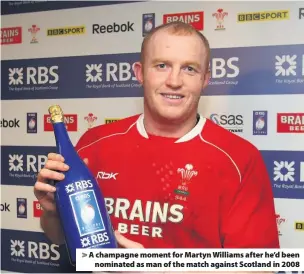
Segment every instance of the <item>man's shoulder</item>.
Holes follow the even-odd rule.
[[[76,147],[77,150],[84,147],[105,137],[110,136],[120,135],[123,133],[127,133],[128,130],[135,124],[138,119],[140,115],[141,114],[138,114],[131,116],[106,124],[99,125],[90,129],[83,134],[77,144]]]
[[[99,125],[89,130],[87,133],[90,134],[97,136],[104,136],[117,133],[121,133],[127,131],[131,126],[135,124],[138,119],[140,115],[141,114],[138,114],[131,116],[112,122],[104,124]]]
[[[258,155],[260,153],[256,146],[244,138],[216,124],[210,120],[206,118],[206,122],[201,134],[203,141],[212,146],[216,149],[218,153],[223,153],[230,157],[234,161],[235,161],[238,166],[245,164],[245,165]]]

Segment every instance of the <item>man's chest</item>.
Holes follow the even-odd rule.
[[[103,154],[98,154],[94,160],[97,163],[92,170],[97,180],[102,191],[106,197],[119,198],[123,198],[129,201],[141,200],[142,201],[156,201],[161,204],[169,204],[178,203],[185,207],[203,205],[218,196],[218,185],[219,177],[218,170],[214,162],[208,159],[202,155],[198,155],[198,151],[190,151],[186,149],[169,150],[164,147],[153,147],[146,149],[140,149],[135,146],[127,149],[112,149],[105,150]]]

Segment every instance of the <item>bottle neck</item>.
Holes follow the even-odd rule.
[[[76,152],[68,134],[65,124],[62,122],[57,122],[53,124],[54,132],[56,143],[57,150],[59,154],[60,154],[65,158],[69,156],[73,157]]]

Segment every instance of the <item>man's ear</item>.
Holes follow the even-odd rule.
[[[133,65],[133,70],[136,78],[140,84],[143,84],[143,66],[141,62],[135,62]]]
[[[207,87],[211,76],[211,73],[209,69],[205,74],[204,76],[203,85],[203,90]]]

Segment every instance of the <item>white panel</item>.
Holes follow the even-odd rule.
[[[48,113],[49,106],[53,104],[59,104],[66,114],[78,114],[78,132],[69,132],[69,135],[74,145],[83,133],[88,129],[88,124],[85,118],[90,113],[97,117],[95,125],[104,124],[105,119],[122,118],[137,114],[143,112],[142,103],[142,98],[108,98],[104,99],[100,99],[71,99],[37,100],[30,100],[2,101],[3,117],[8,120],[16,118],[20,120],[20,128],[6,128],[2,129],[2,145],[38,146],[55,146],[55,140],[53,131],[45,132],[44,129],[44,115]],[[27,134],[26,125],[26,112],[37,112],[38,120],[38,134]]]
[[[37,200],[33,192],[34,188],[29,186],[19,186],[1,185],[1,204],[6,203],[10,205],[9,207],[10,211],[8,212],[1,212],[1,228],[4,229],[22,230],[26,231],[43,232],[40,226],[40,218],[34,217],[33,210],[33,202]],[[23,198],[27,199],[27,218],[17,218],[17,198]]]
[[[303,248],[304,244],[304,234],[303,230],[295,230],[295,222],[304,222],[304,210],[303,212],[304,204],[304,200],[288,199],[275,199],[276,214],[281,216],[277,217],[278,228],[281,235],[280,238],[280,246],[283,248]]]
[[[271,95],[251,96],[207,96],[202,98],[199,108],[200,112],[209,118],[211,113],[226,114],[235,114],[233,115],[241,114],[244,118],[244,129],[243,133],[236,133],[251,142],[261,150],[304,150],[303,133],[295,133],[289,134],[277,133],[277,113],[282,113],[287,112],[296,113],[298,112],[303,113],[304,95],[276,95],[278,96]],[[268,111],[268,135],[264,136],[257,136],[252,134],[253,122],[253,111],[260,111]]]
[[[16,45],[6,45],[2,47],[2,60],[70,56],[81,56],[85,55],[139,52],[142,40],[142,13],[155,13],[155,22],[157,26],[163,23],[163,14],[197,11],[204,11],[205,16],[203,32],[209,40],[212,48],[235,47],[273,45],[298,44],[303,43],[303,22],[298,17],[300,2],[260,2],[256,3],[252,2],[235,3],[227,2],[198,2],[156,2],[130,3],[115,5],[80,8],[73,9],[2,16],[2,27],[23,26],[23,43]],[[244,23],[237,23],[237,14],[243,12],[266,11],[276,11],[279,10],[290,10],[290,20]],[[128,21],[134,22],[134,31],[102,34],[92,34],[92,24],[98,24],[106,25],[115,23],[120,25]],[[86,25],[86,34],[82,35],[48,37],[45,32],[49,28],[75,26]],[[211,15],[220,8],[229,13],[224,19],[225,31],[215,31],[216,19]],[[37,35],[39,44],[30,44],[31,34],[28,30],[35,23],[40,29]],[[293,34],[288,36],[288,41],[283,33],[290,33],[291,29]]]

